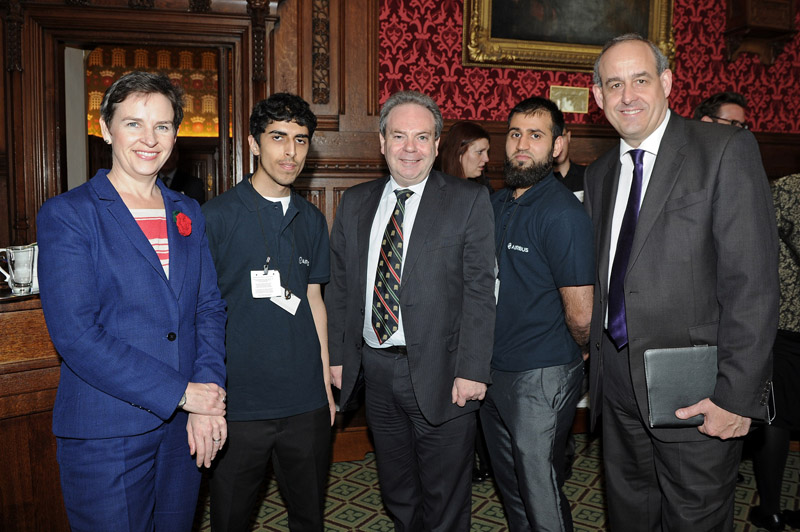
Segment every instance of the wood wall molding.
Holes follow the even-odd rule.
[[[335,161],[320,160],[318,161],[307,161],[305,167],[305,171],[312,174],[316,177],[322,177],[324,173],[331,174],[345,172],[349,174],[354,174],[367,173],[371,174],[377,171],[385,174],[387,170],[386,164],[384,158],[375,158],[373,159],[364,159],[352,160],[342,159]]]
[[[135,9],[148,10],[155,8],[155,0],[128,0],[128,4],[131,9]]]

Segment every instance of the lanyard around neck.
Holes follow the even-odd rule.
[[[249,180],[253,192],[256,196],[256,200],[255,208],[264,244],[266,257],[264,267],[264,273],[266,274],[270,267],[271,257],[269,251],[266,234],[260,214],[260,208],[258,203],[259,199],[264,199],[258,192],[253,185],[251,176]],[[290,221],[292,227],[291,250],[289,258],[288,270],[285,283],[281,283],[284,289],[284,295],[285,299],[290,299],[292,293],[289,287],[289,283],[292,271],[292,265],[295,249],[295,224]],[[278,240],[280,243],[280,230],[278,233]],[[277,263],[275,269],[280,273]]]

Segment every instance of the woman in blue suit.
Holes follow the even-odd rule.
[[[63,361],[53,420],[64,500],[72,529],[92,531],[190,531],[197,501],[201,465],[208,467],[226,439],[224,341],[225,307],[219,293],[200,208],[194,200],[166,188],[156,175],[171,153],[183,114],[180,91],[165,76],[135,72],[123,76],[108,89],[102,102],[100,123],[105,142],[112,146],[112,169],[99,171],[88,183],[45,202],[38,215],[39,277],[42,306],[50,336]]]

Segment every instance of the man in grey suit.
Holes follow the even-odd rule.
[[[367,422],[373,434],[382,496],[398,531],[468,531],[471,505],[471,475],[477,410],[488,383],[495,314],[494,285],[493,213],[485,187],[431,170],[437,151],[443,120],[434,100],[417,92],[399,92],[388,98],[380,113],[380,145],[390,171],[389,177],[351,187],[341,199],[331,233],[331,279],[326,295],[332,380],[341,390],[341,407],[352,406],[361,368],[365,383]]]
[[[590,338],[592,423],[602,411],[604,460],[610,528],[616,532],[650,530],[732,530],[734,492],[742,442],[753,421],[765,419],[771,369],[771,348],[778,322],[777,237],[769,189],[754,136],[744,129],[685,119],[667,109],[673,76],[657,46],[631,33],[608,42],[595,64],[593,95],[622,139],[619,145],[587,168],[585,205],[594,223],[598,271]],[[718,346],[718,374],[713,395],[676,411],[676,421],[702,413],[704,421],[700,427],[650,428],[642,355],[646,349],[683,347],[706,344]]]

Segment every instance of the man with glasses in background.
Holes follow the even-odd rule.
[[[695,109],[693,119],[726,124],[745,129],[751,128],[747,121],[747,103],[744,96],[735,92],[721,92],[712,95],[701,102]]]

